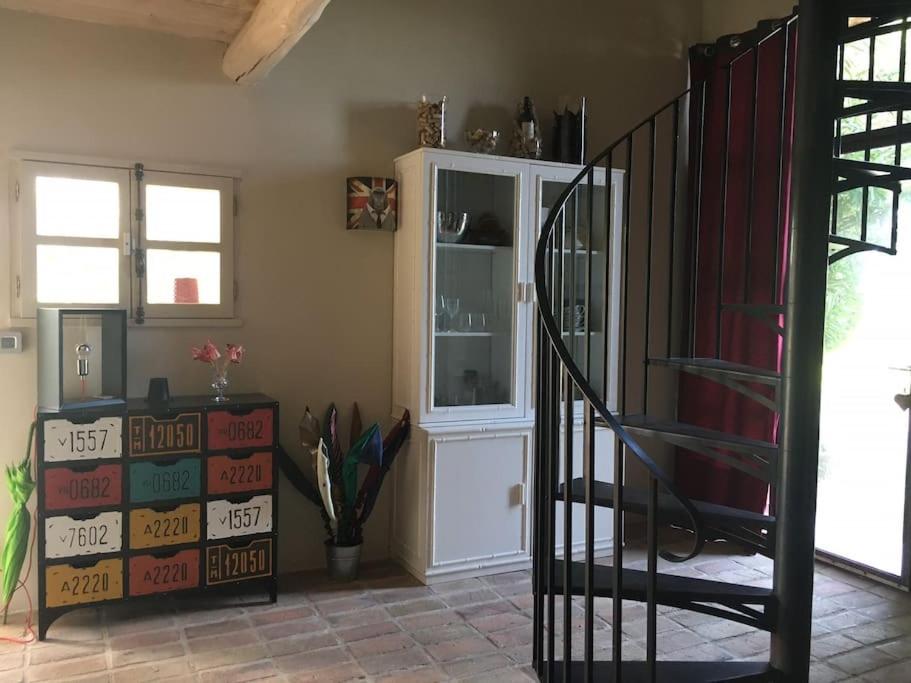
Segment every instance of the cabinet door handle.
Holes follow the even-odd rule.
[[[525,506],[527,503],[527,498],[526,487],[525,483],[519,483],[513,487],[513,504]]]
[[[533,303],[535,290],[533,282],[525,282],[523,283],[519,283],[518,294],[518,299],[520,303]]]

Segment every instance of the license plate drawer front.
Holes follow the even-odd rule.
[[[60,462],[120,458],[122,454],[122,431],[123,421],[121,417],[103,417],[89,423],[80,424],[61,419],[46,420],[43,424],[44,434],[44,443],[43,456],[45,462]]]
[[[200,493],[200,478],[201,464],[199,458],[185,458],[173,463],[135,462],[130,464],[130,501],[134,503],[173,500],[198,497]]]
[[[271,447],[273,443],[274,413],[272,408],[260,408],[241,414],[234,414],[226,410],[209,411],[208,416],[208,446],[210,451],[256,448],[261,447]]]
[[[45,509],[54,511],[70,509],[100,507],[120,504],[122,497],[122,468],[120,464],[106,464],[84,471],[63,467],[48,468],[44,471],[45,493]]]
[[[118,511],[101,512],[88,519],[77,519],[67,516],[48,517],[45,521],[45,556],[50,559],[64,558],[118,552],[122,549],[122,513]]]
[[[154,594],[199,587],[200,575],[200,551],[196,549],[188,549],[177,552],[170,557],[149,555],[131,557],[129,561],[129,595],[136,596]]]
[[[200,412],[188,412],[170,418],[158,417],[151,415],[130,415],[129,420],[129,453],[131,457],[180,454],[199,454],[202,449],[202,417]]]
[[[196,503],[187,503],[167,511],[157,511],[150,508],[143,508],[130,511],[130,549],[154,548],[198,542],[200,538],[200,505]]]
[[[104,601],[123,598],[123,562],[120,558],[101,560],[90,567],[80,567],[68,565],[47,566],[45,576],[45,585],[46,607],[51,608]]]
[[[235,458],[228,456],[210,456],[207,462],[208,474],[207,478],[208,494],[229,494],[272,489],[272,467],[273,457],[271,452],[261,452],[240,458]]]
[[[214,585],[224,583],[272,576],[273,538],[255,540],[245,546],[237,547],[225,544],[210,546],[206,549],[206,585]]]
[[[211,540],[263,533],[272,532],[272,495],[266,495],[254,496],[245,502],[234,502],[227,500],[216,500],[207,502],[207,538]]]

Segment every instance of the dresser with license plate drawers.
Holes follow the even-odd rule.
[[[277,599],[277,497],[278,459],[276,454],[279,411],[277,402],[265,395],[234,396],[220,404],[205,397],[174,398],[163,406],[139,400],[104,408],[39,412],[37,458],[39,590],[39,638],[43,640],[51,623],[65,612],[82,607],[171,594],[263,587],[273,602]]]

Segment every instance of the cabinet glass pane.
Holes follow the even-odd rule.
[[[558,219],[555,238],[562,251],[562,260],[554,265],[556,281],[562,281],[562,316],[561,327],[564,341],[581,369],[588,372],[590,383],[599,394],[603,395],[605,358],[605,325],[608,315],[605,299],[605,283],[608,248],[606,213],[606,187],[596,184],[593,189],[583,184],[567,201]],[[544,181],[542,186],[541,228],[568,184],[560,182]],[[592,274],[590,291],[587,292],[589,267]],[[590,331],[590,345],[586,348],[586,334]],[[589,204],[589,192],[593,192],[593,206]]]
[[[515,177],[447,170],[438,172],[437,210],[435,221],[434,362],[434,404],[438,407],[514,404],[516,291],[515,252],[517,190]]]

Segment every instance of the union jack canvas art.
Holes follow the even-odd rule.
[[[395,231],[397,224],[397,184],[395,180],[386,178],[355,177],[347,179],[348,190],[347,197],[348,216],[347,229],[352,230],[364,229],[373,230]]]

